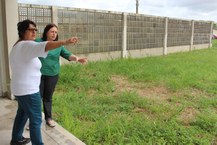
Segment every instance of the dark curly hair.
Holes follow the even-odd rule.
[[[28,29],[30,24],[31,24],[35,27],[36,27],[36,23],[28,19],[18,22],[17,26],[18,34],[20,40],[23,40],[25,31]]]
[[[45,28],[44,29],[44,33],[43,31],[42,38],[40,38],[44,41],[47,41],[47,35],[46,35],[49,30],[54,27],[56,27],[58,29],[57,25],[56,25],[52,23],[51,24],[47,24]],[[58,33],[57,36],[55,40],[53,41],[58,41]]]

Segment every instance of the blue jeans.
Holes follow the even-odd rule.
[[[39,91],[38,93],[28,95],[20,96],[15,96],[17,99],[18,103],[18,107],[16,116],[14,122],[12,134],[12,139],[13,141],[17,141],[22,139],[22,135],[24,130],[24,127],[28,118],[29,118],[30,128],[30,136],[32,144],[33,145],[44,145],[42,140],[41,129],[42,117],[41,98]]]

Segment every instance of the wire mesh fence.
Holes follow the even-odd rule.
[[[69,50],[76,54],[83,54],[104,52],[117,51],[122,51],[123,25],[123,13],[94,10],[92,10],[60,7],[56,7],[57,24],[59,28],[59,38],[62,39],[68,38],[72,36],[76,36],[80,38],[79,43],[74,46],[66,46]],[[151,16],[139,14],[127,14],[127,34],[126,36],[127,40],[126,45],[128,50],[132,50],[157,48],[164,47],[165,32],[167,35],[167,47],[187,45],[191,45],[191,38],[193,37],[193,45],[201,44],[205,44],[210,43],[211,26],[212,28],[211,22],[201,21],[194,21],[194,27],[192,27],[192,21],[176,19],[169,18],[166,25],[165,17],[161,17]],[[44,27],[49,23],[53,22],[52,18],[54,15],[51,6],[46,6],[23,4],[18,5],[19,20],[30,19],[37,23],[38,30],[38,37],[41,37]],[[192,29],[194,33],[192,35]],[[165,27],[167,24],[167,28]]]

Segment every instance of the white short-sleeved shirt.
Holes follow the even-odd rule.
[[[11,89],[12,93],[16,96],[19,96],[31,94],[39,92],[40,79],[41,75],[40,69],[41,67],[41,63],[38,57],[45,57],[47,56],[47,52],[45,52],[45,48],[47,41],[45,42],[37,43],[39,42],[29,41],[20,41],[12,48],[9,59],[10,61],[11,70],[12,74],[11,83]]]

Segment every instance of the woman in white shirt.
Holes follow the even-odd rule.
[[[17,24],[19,39],[14,45],[10,54],[10,63],[12,75],[11,84],[11,90],[13,94],[16,98],[18,103],[18,107],[16,116],[14,122],[12,134],[12,138],[10,143],[11,145],[26,144],[31,141],[33,145],[43,145],[41,133],[41,129],[40,131],[42,121],[41,98],[39,91],[39,88],[41,73],[40,74],[41,63],[38,57],[46,57],[49,50],[51,50],[60,47],[60,46],[72,43],[76,43],[78,40],[75,36],[67,40],[61,41],[46,41],[39,43],[34,41],[36,37],[36,32],[37,30],[36,25],[33,21],[29,20],[23,20]],[[22,136],[23,134],[25,124],[28,118],[30,123],[30,139]]]

